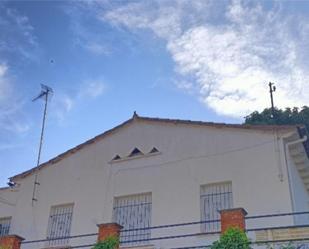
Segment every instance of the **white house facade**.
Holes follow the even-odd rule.
[[[40,165],[38,169],[31,169],[9,179],[16,186],[0,189],[0,235],[17,234],[29,240],[35,240],[93,233],[97,232],[96,224],[115,222],[120,224],[126,229],[152,227],[171,224],[218,220],[219,216],[218,210],[239,207],[245,208],[249,215],[275,214],[304,211],[309,210],[309,163],[304,143],[307,137],[301,136],[296,126],[257,126],[213,123],[141,117],[135,114],[132,118],[120,125]],[[207,222],[196,225],[161,229],[150,229],[122,232],[121,241],[133,241],[121,245],[125,247],[175,248],[186,245],[199,245],[211,243],[215,237],[206,233],[220,230],[219,222]],[[22,249],[73,246],[95,242],[95,237],[80,238],[43,241],[36,244],[22,244]],[[279,219],[253,221],[251,225],[301,224],[309,221],[306,216],[294,217],[287,216]],[[150,240],[152,238],[170,235],[191,233],[201,234],[182,239]],[[34,183],[36,176],[38,183],[34,192]]]

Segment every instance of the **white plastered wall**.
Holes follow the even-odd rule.
[[[175,124],[157,123],[141,121],[135,121],[101,140],[89,145],[54,164],[39,171],[38,201],[33,208],[31,203],[33,184],[33,175],[19,181],[20,185],[17,204],[13,213],[12,232],[20,235],[29,240],[45,238],[47,229],[48,218],[51,205],[74,203],[73,223],[71,231],[72,235],[97,232],[96,224],[101,223],[112,222],[113,197],[148,192],[152,192],[152,225],[156,225],[196,221],[200,220],[200,186],[206,184],[227,181],[232,181],[234,207],[243,207],[248,211],[249,215],[286,212],[292,211],[286,168],[283,167],[283,181],[279,179],[279,165],[283,165],[282,159],[276,151],[276,140],[271,132]],[[117,154],[125,158],[134,148],[138,147],[142,152],[147,153],[155,146],[161,153],[155,155],[110,164],[111,159]],[[152,236],[160,236],[178,233],[200,232],[199,226],[185,228],[153,231]],[[184,246],[184,242],[180,240],[156,241],[157,246],[167,247]],[[205,242],[205,237],[198,236],[190,239],[186,239],[186,243],[192,243]],[[0,216],[5,215],[7,211],[0,205]],[[85,239],[73,241],[79,243],[89,242]],[[23,249],[33,247],[24,245]],[[263,220],[260,225],[266,224]],[[94,241],[95,237],[88,240]]]

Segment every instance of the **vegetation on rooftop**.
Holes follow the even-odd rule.
[[[297,108],[297,107],[281,109],[275,108],[274,113],[274,117],[272,117],[272,113],[271,108],[267,108],[260,112],[256,111],[252,113],[245,117],[245,124],[264,125],[272,125],[276,124],[279,125],[298,125],[302,124],[306,126],[307,130],[309,130],[309,108],[308,106],[304,106],[301,108]]]

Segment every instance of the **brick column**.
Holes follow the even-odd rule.
[[[0,237],[0,248],[7,249],[20,249],[20,245],[22,240],[24,240],[25,239],[17,235],[5,235],[7,236]]]
[[[246,214],[247,216],[247,212],[242,208],[236,208],[232,209],[220,210],[221,222],[221,233],[224,233],[227,229],[231,227],[235,228],[239,228],[244,231],[246,229],[245,218]]]
[[[116,223],[108,223],[104,224],[99,224],[98,226],[99,228],[98,241],[100,241],[104,240],[109,237],[115,237],[119,238],[121,229],[122,229],[122,226]]]

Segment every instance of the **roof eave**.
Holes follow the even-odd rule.
[[[69,155],[74,153],[78,151],[88,145],[94,143],[98,140],[103,138],[115,132],[119,129],[129,124],[135,120],[139,121],[160,122],[164,122],[172,124],[176,124],[197,125],[218,128],[234,128],[239,129],[258,130],[269,131],[280,130],[285,132],[290,131],[296,131],[297,126],[293,125],[254,125],[232,124],[220,123],[197,121],[188,120],[172,119],[156,118],[144,117],[138,116],[135,112],[133,117],[124,122],[117,126],[95,137],[90,139],[83,143],[78,145],[55,157],[46,162],[43,163],[38,166],[9,178],[9,180],[14,182],[20,179],[24,178],[38,170],[48,165],[57,163],[58,162]]]

